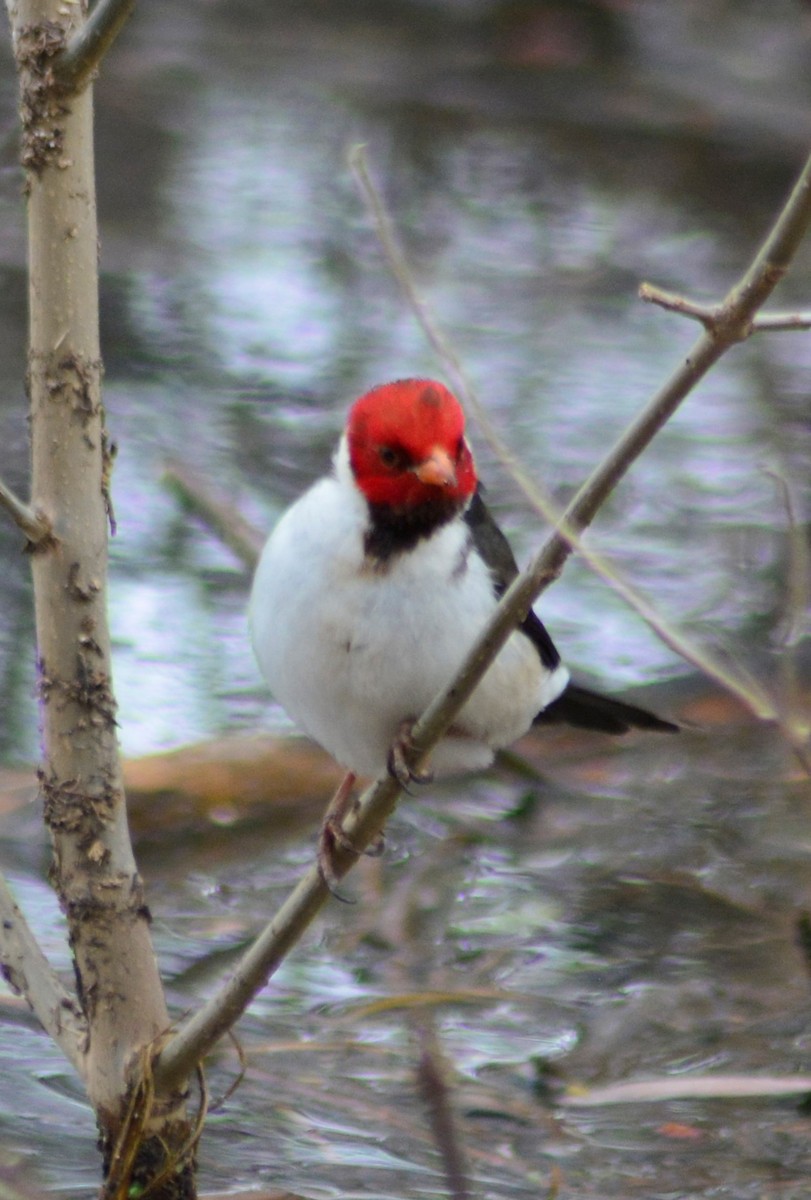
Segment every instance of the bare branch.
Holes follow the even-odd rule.
[[[811,157],[797,186],[754,262],[728,298],[730,334],[723,340],[704,333],[682,365],[633,422],[569,504],[556,530],[530,565],[513,582],[468,653],[456,676],[429,706],[413,728],[408,766],[417,767],[447,730],[515,628],[544,589],[559,575],[578,533],[591,522],[600,505],[693,387],[735,339],[734,324],[745,324],[781,276],[811,217]],[[277,914],[244,955],[231,978],[181,1029],[167,1047],[161,1049],[155,1065],[155,1079],[165,1087],[181,1082],[243,1012],[323,906],[330,894],[315,866],[309,870]],[[343,822],[348,841],[360,851],[372,841],[394,809],[401,790],[395,779],[384,773],[365,791],[356,808]],[[339,879],[353,866],[354,857],[338,846],[335,873]],[[428,321],[429,340],[435,345],[438,335]],[[358,169],[358,150],[352,164]],[[386,214],[380,209],[381,219],[387,224]],[[456,361],[450,349],[446,359]],[[412,287],[406,271],[405,282]]]
[[[359,144],[351,148],[348,157],[349,165],[355,175],[375,222],[375,231],[385,254],[389,267],[400,286],[429,343],[445,366],[454,388],[469,403],[475,394],[460,361],[451,344],[443,335],[433,320],[428,307],[419,294],[399,243],[394,227],[380,195],[369,174],[365,153],[365,145]],[[473,400],[471,405],[479,416],[484,411],[478,401]]]
[[[667,291],[647,282],[639,284],[638,292],[639,298],[646,302],[650,303],[699,321],[708,330],[714,327],[717,317],[718,307],[711,307],[699,304],[677,294]]]
[[[271,975],[323,906],[330,894],[316,867],[312,867],[299,883],[283,906],[244,955],[233,974],[212,998],[185,1023],[175,1037],[160,1053],[154,1065],[154,1077],[159,1087],[171,1088],[184,1081],[202,1059],[243,1013],[253,998],[267,983]],[[380,826],[393,808],[400,789],[394,781],[387,777],[381,783],[390,795],[390,803],[380,819]],[[335,873],[343,873],[339,864]],[[336,856],[340,864],[340,849]],[[372,829],[367,840],[375,834]]]
[[[708,332],[715,332],[724,318],[724,306],[709,306],[698,303],[644,281],[639,287],[638,294],[643,301],[650,303],[700,322]],[[757,316],[745,327],[740,330],[740,340],[744,340],[756,332],[802,331],[811,329],[811,314],[795,313],[771,313]]]
[[[318,871],[313,867],[298,885],[279,912],[244,955],[233,975],[202,1009],[186,1022],[174,1040],[162,1051],[155,1067],[155,1077],[163,1086],[171,1086],[183,1079],[243,1012],[321,908],[330,894]],[[507,639],[528,610],[537,594],[556,577],[569,550],[567,542],[556,533],[535,561],[511,586],[464,662],[454,682],[432,703],[413,729],[412,740],[414,751],[409,764],[415,766],[428,754],[460,710]],[[401,788],[388,774],[384,774],[364,793],[355,812],[347,818],[344,827],[349,839],[360,851],[365,848],[382,827],[396,804]],[[339,878],[351,867],[351,858],[338,848],[335,875]],[[572,505],[566,514],[570,520],[577,518],[581,508]],[[593,503],[594,489],[586,488],[587,503]],[[651,420],[666,421],[655,409]],[[613,474],[613,453],[607,461]]]
[[[76,1000],[63,986],[45,957],[34,935],[14,899],[5,879],[0,874],[0,964],[4,977],[14,992],[24,998],[44,1029],[59,1047],[81,1076],[83,1070],[86,1025]]]
[[[781,713],[778,705],[754,679],[731,670],[668,623],[649,602],[624,581],[604,558],[584,544],[576,528],[568,525],[552,498],[537,485],[501,438],[473,390],[450,343],[439,330],[426,304],[419,296],[385,207],[368,171],[362,145],[351,151],[349,159],[376,223],[377,232],[389,264],[431,345],[440,357],[457,391],[472,411],[494,453],[540,515],[557,529],[584,560],[637,614],[666,645],[738,699],[757,719],[777,722],[791,745],[799,753],[809,734],[805,720]],[[808,185],[810,158],[791,196],[749,270],[718,307],[701,310],[702,318],[711,316],[712,326],[650,405],[677,405],[728,347],[746,337],[754,324],[753,297],[762,303],[784,273],[803,230],[811,219]],[[698,307],[665,293],[657,293],[692,309],[688,315],[698,316]]]
[[[255,568],[265,539],[234,507],[204,484],[182,464],[175,461],[168,461],[165,468],[164,479],[178,495],[183,503],[191,508],[234,554],[251,570]]]
[[[29,542],[34,546],[46,541],[53,536],[52,524],[42,512],[36,512],[21,500],[0,479],[0,507],[4,508],[25,534]]]
[[[126,22],[135,6],[136,0],[97,0],[96,4],[81,27],[72,37],[54,61],[53,67],[56,78],[65,87],[77,92],[86,84]]]

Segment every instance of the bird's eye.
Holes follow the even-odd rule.
[[[382,463],[389,468],[394,468],[402,464],[402,454],[396,448],[389,446],[382,446],[379,451],[379,456]]]
[[[465,440],[463,436],[460,436],[456,448],[456,461],[458,462],[462,456],[466,446]]]

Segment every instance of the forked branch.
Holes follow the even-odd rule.
[[[646,282],[639,286],[638,295],[642,300],[697,321],[712,335],[723,328],[725,316],[724,305],[716,306],[704,305]],[[738,340],[743,340],[757,332],[805,331],[811,328],[811,313],[770,313],[756,316],[738,331]]]
[[[56,77],[62,85],[72,91],[79,91],[89,80],[129,17],[135,6],[136,0],[98,0],[83,24],[72,37],[54,61],[53,68]]]

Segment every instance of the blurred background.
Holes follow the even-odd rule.
[[[163,480],[168,461],[224,496],[262,531],[327,465],[349,401],[374,382],[441,370],[388,272],[346,157],[362,141],[420,287],[502,434],[537,478],[563,502],[690,346],[698,327],[637,300],[642,279],[706,302],[717,302],[751,259],[811,146],[811,6],[798,0],[549,0],[296,0],[143,0],[103,66],[96,91],[105,402],[116,458],[110,598],[122,748],[132,759],[213,738],[289,731],[257,675],[246,636],[247,570]],[[737,1198],[805,1195],[808,1129],[791,1101],[602,1111],[550,1116],[538,1098],[537,1063],[589,1080],[698,1069],[807,1071],[807,973],[793,932],[808,889],[808,787],[776,737],[721,709],[723,727],[649,745],[528,748],[537,775],[510,767],[404,805],[382,867],[366,872],[379,927],[364,906],[331,912],[242,1024],[253,1070],[203,1144],[203,1177],[211,1186],[285,1184],[315,1196],[437,1196],[443,1186],[410,1080],[408,1021],[383,1020],[361,1034],[340,1013],[371,994],[414,989],[416,961],[444,991],[493,985],[494,997],[438,1010],[472,1135],[483,1196],[545,1195],[554,1168],[572,1196],[712,1196],[723,1181]],[[760,335],[726,356],[639,462],[599,517],[590,538],[673,622],[766,681],[780,680],[807,627],[789,599],[790,529],[779,477],[791,488],[803,536],[809,483],[811,335]],[[283,840],[222,821],[155,843],[148,810],[139,825],[159,948],[179,1012],[215,983],[230,947],[269,914],[310,855],[314,823]],[[611,691],[643,685],[667,715],[690,715],[704,685],[576,560],[540,606],[565,659]],[[10,1002],[10,1036],[0,1035],[0,1074],[21,1088],[18,1112],[0,1115],[0,1140],[52,1189],[91,1194],[96,1171],[90,1116],[62,1063]],[[27,495],[25,239],[12,53],[5,33],[0,83],[0,476]],[[31,585],[17,530],[0,521],[0,757],[10,769],[38,758]],[[47,856],[33,806],[0,825],[0,859],[60,962],[69,962],[44,874]],[[524,562],[546,533],[473,431],[491,502]],[[781,311],[811,306],[808,244],[773,302]],[[432,915],[413,946],[404,932],[413,908]],[[328,1081],[338,1071],[346,1094],[340,1120]],[[694,1131],[682,1140],[658,1132],[670,1124]],[[215,1072],[235,1069],[225,1051]]]

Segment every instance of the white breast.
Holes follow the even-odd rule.
[[[374,570],[364,561],[363,534],[367,521],[365,501],[340,470],[338,476],[320,481],[286,512],[266,544],[255,576],[249,618],[256,658],[273,693],[292,718],[344,766],[360,774],[376,774],[384,768],[389,747],[403,720],[416,718],[452,676],[495,605],[488,570],[470,545],[467,528],[459,518],[408,552],[394,557],[386,568]],[[534,716],[564,690],[569,673],[562,667],[551,673],[543,667],[535,649],[523,634],[513,634],[453,727],[465,736],[445,737],[430,759],[437,772],[477,768],[491,762],[493,749],[510,743],[527,730]]]

